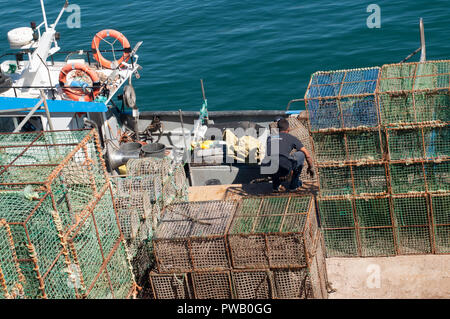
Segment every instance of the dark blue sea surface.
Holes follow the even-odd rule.
[[[63,17],[58,29],[61,34],[62,50],[89,49],[95,33],[108,27],[123,32],[133,45],[141,40],[145,42],[140,50],[141,79],[134,81],[138,96],[138,104],[141,110],[198,110],[202,102],[199,78],[204,78],[209,110],[280,109],[285,108],[289,100],[303,97],[312,73],[319,70],[330,70],[377,66],[398,62],[419,47],[419,17],[424,18],[428,59],[450,59],[450,1],[358,1],[354,0],[324,1],[210,0],[112,1],[73,0],[81,9],[81,29],[71,29],[66,26],[67,12]],[[10,29],[29,25],[30,21],[42,22],[39,0],[0,1],[0,27],[1,53],[9,50],[6,34]],[[368,28],[366,22],[369,15],[365,9],[372,3],[379,5],[381,12],[381,28]],[[54,21],[63,4],[64,0],[46,0],[49,21]],[[301,103],[296,108],[304,108]]]

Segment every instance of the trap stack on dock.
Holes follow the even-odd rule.
[[[311,132],[319,175],[320,187],[319,210],[328,256],[390,256],[400,254],[449,253],[449,161],[449,63],[444,61],[433,62],[386,65],[381,68],[342,71],[320,72],[313,74],[306,96]]]
[[[430,61],[423,63],[411,63],[387,65],[382,67],[378,91],[380,118],[386,134],[390,175],[393,213],[396,226],[398,254],[450,253],[450,86],[450,61]]]
[[[118,222],[118,217],[114,207],[111,186],[103,160],[96,131],[79,130],[81,131],[39,132],[0,135],[0,218],[5,220],[11,231],[19,265],[24,278],[24,298],[35,298],[69,299],[74,298],[125,298],[134,296],[136,287],[124,240]]]
[[[317,226],[313,197],[262,197],[260,198],[244,198],[242,202],[224,201],[185,203],[169,206],[165,211],[154,238],[154,246],[158,272],[150,275],[155,298],[237,299],[304,298],[327,298],[327,284],[324,248],[322,238]]]
[[[378,118],[376,91],[380,68],[371,68],[313,73],[305,98],[319,179],[319,196],[318,205],[324,237],[326,243],[328,256],[339,256],[374,255],[383,254],[378,250],[384,246],[378,243],[386,239],[384,226],[393,228],[391,224],[381,225],[374,219],[372,206],[378,206],[388,194],[388,170],[384,155],[382,131]]]
[[[148,273],[154,260],[152,243],[153,235],[160,220],[162,209],[173,203],[188,201],[188,183],[182,163],[176,163],[167,157],[162,159],[158,158],[146,158],[129,160],[127,164],[127,176],[121,176],[112,178],[116,206],[122,231],[126,240],[133,267],[134,274],[139,285],[145,287],[148,277]],[[141,292],[145,293],[144,288]]]

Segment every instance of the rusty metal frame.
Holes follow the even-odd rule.
[[[346,257],[362,258],[361,257],[367,258],[375,256],[364,256],[362,253],[363,246],[362,248],[360,230],[371,229],[388,229],[392,230],[393,237],[393,241],[394,249],[397,256],[398,252],[397,231],[395,222],[395,218],[393,209],[392,196],[387,193],[385,194],[364,195],[338,196],[328,196],[318,197],[318,202],[322,201],[343,200],[351,202],[351,208],[353,217],[353,221],[354,227],[321,227],[322,231],[345,230],[354,230],[355,232],[356,241],[357,255],[351,256]],[[356,200],[373,200],[375,199],[387,199],[389,208],[389,217],[391,221],[391,225],[385,226],[360,226],[359,224],[356,206]],[[388,257],[393,255],[386,254],[388,255],[376,255],[379,256],[384,256]],[[322,214],[319,214],[319,218],[321,218]]]

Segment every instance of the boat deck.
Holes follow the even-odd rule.
[[[196,201],[205,201],[234,199],[238,199],[242,197],[255,196],[281,196],[289,194],[298,195],[315,195],[318,189],[316,184],[305,182],[301,190],[300,191],[285,193],[273,193],[271,183],[245,184],[221,185],[195,186],[189,188],[189,201],[193,202]]]

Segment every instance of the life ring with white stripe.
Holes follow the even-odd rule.
[[[92,47],[93,55],[96,61],[100,63],[102,67],[110,69],[116,69],[121,66],[122,62],[126,62],[130,59],[131,49],[130,43],[124,35],[118,31],[111,29],[107,29],[99,32],[94,36],[92,43]],[[120,42],[123,48],[123,53],[120,59],[116,61],[110,61],[103,57],[99,49],[100,43],[103,40],[108,37],[111,37],[115,39]]]
[[[61,69],[59,77],[59,83],[62,88],[63,92],[71,99],[75,101],[79,101],[90,102],[94,101],[95,97],[100,93],[99,77],[97,73],[86,65],[85,64],[77,63],[71,64],[67,64]],[[76,70],[81,71],[87,74],[91,79],[93,84],[93,88],[91,92],[87,92],[81,87],[70,87],[71,83],[67,83],[67,75],[71,72]]]

